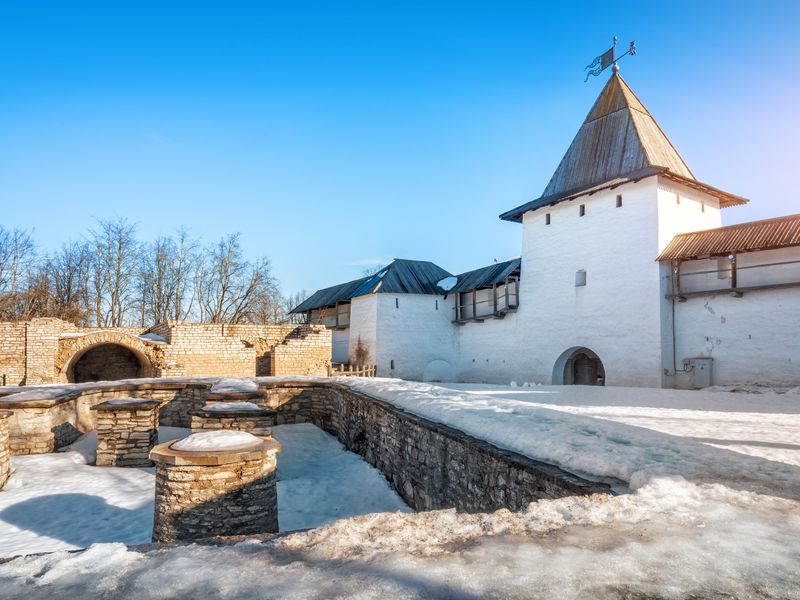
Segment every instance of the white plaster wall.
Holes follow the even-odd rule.
[[[332,332],[332,362],[337,363],[349,363],[349,336],[350,330],[349,329],[334,329]]]
[[[519,308],[514,332],[515,348],[509,352],[514,379],[547,383],[552,381],[553,367],[560,355],[570,348],[585,347],[595,352],[604,364],[607,385],[659,386],[661,382],[660,270],[655,260],[659,250],[658,193],[657,177],[647,179],[528,213],[523,218],[522,276]],[[575,274],[580,268],[587,272],[587,286],[575,287]],[[586,216],[579,217],[579,204],[586,204]],[[616,208],[616,194],[623,196],[622,208]],[[546,213],[551,214],[551,225],[544,224]]]
[[[355,363],[355,352],[359,339],[369,352],[368,363],[374,363],[376,358],[376,333],[377,311],[377,295],[371,294],[352,299],[350,306],[350,324],[348,346],[348,362]]]
[[[378,322],[377,331],[377,371],[379,376],[396,377],[413,380],[425,380],[426,374],[437,380],[453,380],[456,372],[455,363],[458,353],[456,328],[452,324],[454,304],[453,295],[445,299],[441,296],[409,294],[376,294]],[[394,360],[394,370],[390,367]]]
[[[666,179],[659,178],[658,191],[658,254],[662,251],[677,234],[720,227],[722,224],[721,213],[718,200],[708,195]]]
[[[482,322],[471,322],[458,326],[457,330],[459,338],[458,380],[468,382],[501,383],[535,381],[533,374],[534,360],[538,353],[535,342],[528,343],[528,339],[519,331],[519,316],[517,312],[509,312],[504,319],[487,319]]]
[[[714,357],[712,384],[723,385],[754,383],[781,385],[800,385],[800,288],[746,291],[740,299],[725,292],[689,298],[684,302],[675,302],[676,361],[679,370],[683,365],[683,359],[698,356]],[[739,274],[739,286],[780,284],[800,281],[800,263],[759,269],[742,269]],[[800,248],[789,248],[779,250],[756,252],[738,255],[738,267],[780,262],[800,261]],[[716,258],[683,263],[682,270],[688,272],[716,269]],[[688,374],[678,372],[675,385],[682,388],[688,385]]]

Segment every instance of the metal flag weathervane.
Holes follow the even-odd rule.
[[[613,64],[615,73],[618,70],[617,62],[626,55],[636,55],[635,41],[631,41],[629,48],[626,52],[618,57],[616,55],[616,48],[618,39],[615,35],[613,39],[613,44],[611,48],[602,54],[598,56],[584,69],[589,71],[586,75],[585,83],[590,75],[597,76],[608,67]]]

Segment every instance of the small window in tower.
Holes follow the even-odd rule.
[[[701,212],[705,213],[705,202],[703,201],[701,201]]]
[[[551,220],[551,216],[548,212],[545,216],[545,223],[546,225],[550,225]]]
[[[680,195],[679,193],[676,193],[676,204],[680,205],[681,200]]]
[[[397,297],[395,300],[396,308],[400,309],[399,308],[399,300]]]
[[[587,275],[585,270],[581,269],[581,270],[576,271],[575,278],[575,286],[578,287],[586,286],[586,275]]]
[[[435,300],[435,310],[438,310],[439,309],[439,305],[438,300],[439,299]]]
[[[581,217],[585,215],[585,204],[581,204],[579,207],[579,216]]]
[[[392,371],[395,367],[394,361],[392,358],[390,361],[390,368]]]
[[[616,207],[618,208],[622,207],[622,195],[620,194],[619,193],[616,197]]]

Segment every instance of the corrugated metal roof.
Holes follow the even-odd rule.
[[[706,230],[676,235],[662,253],[658,256],[657,260],[684,260],[710,256],[726,256],[732,253],[740,253],[796,246],[800,246],[800,214],[750,222]]]
[[[653,118],[619,74],[614,73],[603,89],[540,198],[504,213],[499,218],[519,222],[524,212],[570,199],[596,188],[606,186],[613,181],[617,185],[661,173],[669,173],[688,183],[696,182],[695,176]],[[747,201],[708,186],[703,186],[716,192],[723,206],[742,203]]]
[[[521,258],[517,258],[511,260],[493,264],[488,266],[464,273],[457,276],[458,280],[455,286],[451,289],[449,293],[464,292],[470,290],[494,285],[494,284],[503,282],[509,275],[520,268],[521,262]]]
[[[402,293],[443,295],[446,291],[437,286],[437,282],[452,275],[432,262],[401,259],[395,259],[393,262],[373,275],[335,286],[319,290],[290,312],[299,313],[342,302],[371,293]]]

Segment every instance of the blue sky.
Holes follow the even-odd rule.
[[[618,35],[622,46],[635,38],[640,54],[622,62],[622,73],[701,180],[751,199],[750,205],[725,211],[726,224],[799,211],[800,170],[795,157],[800,125],[799,10],[796,3],[496,2],[111,3],[5,1],[0,7],[0,204],[4,226],[30,228],[47,251],[85,231],[94,218],[124,216],[139,224],[140,237],[149,239],[185,226],[206,242],[239,230],[247,253],[269,255],[286,292],[322,287],[360,276],[363,269],[393,257],[428,259],[456,273],[520,253],[521,226],[497,220],[497,214],[539,196],[608,75],[583,83],[583,68]]]

